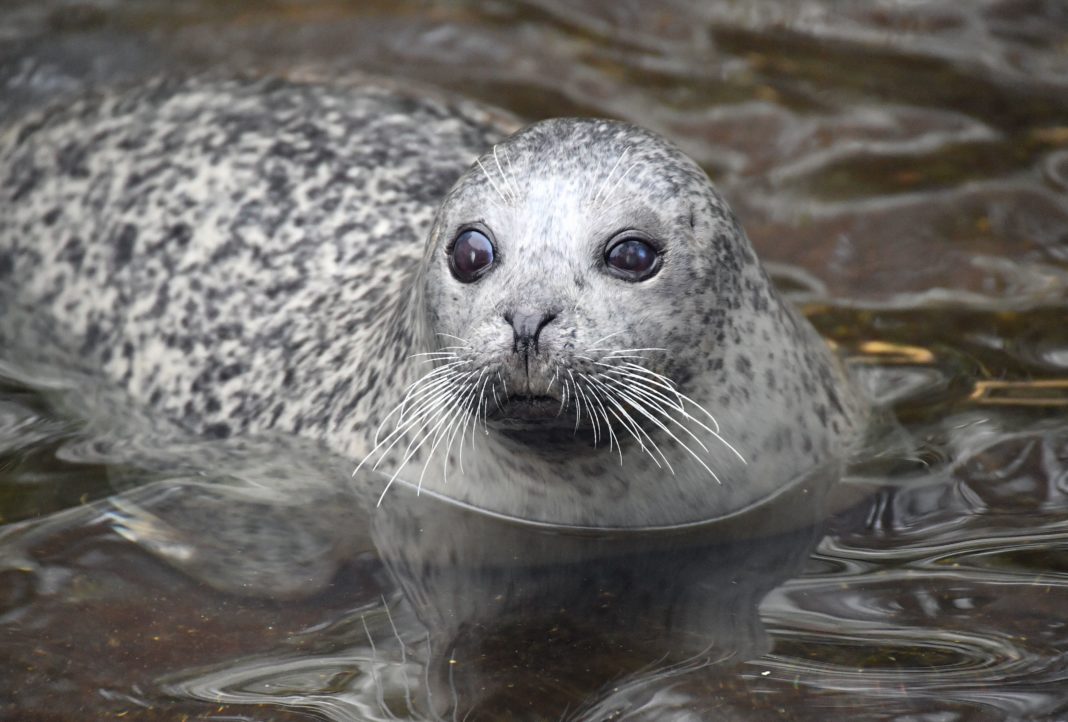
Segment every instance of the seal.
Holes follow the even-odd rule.
[[[381,85],[334,86],[279,80],[177,80],[93,96],[21,122],[0,139],[0,276],[4,297],[52,317],[56,338],[154,412],[204,437],[274,434],[306,436],[359,464],[355,477],[387,502],[391,485],[399,480],[490,513],[553,524],[631,528],[698,523],[735,514],[771,498],[817,469],[838,469],[851,450],[865,413],[835,356],[811,326],[776,293],[738,222],[699,166],[661,136],[626,123],[595,119],[551,119],[520,129],[505,115],[466,101],[420,96]]]

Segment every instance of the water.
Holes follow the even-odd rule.
[[[58,368],[0,373],[0,715],[7,719],[366,719],[411,718],[530,719],[1046,720],[1068,718],[1068,10],[1055,1],[723,3],[361,3],[279,2],[7,3],[0,18],[0,115],[12,115],[79,91],[88,82],[125,82],[166,69],[296,73],[338,80],[363,72],[391,75],[476,96],[529,117],[593,113],[629,118],[671,136],[708,169],[739,214],[761,256],[823,334],[841,348],[872,392],[890,406],[903,429],[832,492],[834,513],[816,529],[788,528],[761,540],[706,530],[642,540],[620,551],[617,541],[524,528],[423,499],[368,527],[358,499],[337,499],[330,469],[297,465],[303,450],[141,438],[139,420],[109,409],[110,391]],[[236,530],[214,511],[240,504],[254,507],[261,526]],[[405,523],[434,540],[432,558],[402,553]],[[292,540],[284,559],[256,557],[262,532]],[[280,475],[299,489],[278,499],[264,480]]]

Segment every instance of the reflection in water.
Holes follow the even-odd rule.
[[[101,670],[94,683],[109,693],[90,708],[114,712],[151,705],[161,695],[214,704],[316,710],[332,719],[551,719],[621,702],[614,697],[648,694],[665,680],[763,655],[770,647],[756,610],[767,591],[800,570],[817,540],[825,493],[833,475],[802,479],[770,502],[725,521],[663,530],[621,531],[559,528],[494,517],[406,487],[382,507],[307,484],[300,502],[287,501],[271,486],[169,479],[37,521],[8,527],[0,540],[11,595],[0,618],[12,632],[9,663],[22,690],[40,689],[36,656],[53,657],[71,644],[50,634],[38,639],[33,630],[77,617],[75,659],[104,643],[128,656],[130,665]],[[232,614],[242,635],[263,623],[269,632],[240,645],[242,654],[212,648]],[[268,450],[257,447],[251,466],[269,466]],[[19,705],[41,705],[32,692]],[[145,615],[155,618],[146,637]],[[372,545],[364,535],[369,517]]]
[[[342,3],[325,0],[268,3],[64,3],[15,1],[6,5],[0,29],[0,116],[8,116],[99,82],[125,81],[165,69],[297,73],[337,80],[361,71],[409,78],[491,101],[526,116],[597,114],[627,117],[675,139],[712,172],[783,288],[852,360],[864,386],[902,422],[840,487],[867,500],[837,505],[825,525],[719,538],[711,529],[653,533],[638,542],[519,526],[420,498],[388,507],[367,526],[372,501],[335,491],[348,469],[278,440],[189,442],[58,364],[18,374],[0,349],[0,716],[6,719],[345,719],[434,718],[636,720],[987,720],[1068,718],[1068,424],[1066,420],[1068,224],[1068,17],[1057,2],[698,2]]]
[[[756,608],[766,592],[801,567],[816,537],[815,523],[821,515],[828,477],[806,480],[771,502],[729,521],[669,531],[580,532],[551,527],[538,528],[464,511],[455,511],[411,497],[375,518],[375,535],[380,551],[429,633],[430,690],[438,700],[453,700],[462,717],[470,709],[472,719],[498,719],[525,706],[523,700],[540,699],[535,718],[554,718],[597,697],[602,689],[636,674],[655,675],[670,667],[694,668],[711,666],[713,660],[745,660],[763,653],[767,646]],[[579,657],[584,661],[581,670],[570,664]]]
[[[596,701],[625,689],[630,696],[681,674],[740,662],[765,653],[768,645],[756,608],[767,591],[801,568],[817,538],[815,520],[821,515],[826,479],[805,482],[775,502],[731,521],[671,531],[613,532],[546,527],[487,516],[410,489],[373,514],[375,542],[401,593],[348,621],[367,635],[358,649],[314,658],[261,660],[170,678],[169,691],[209,701],[312,706],[335,719],[437,718],[485,719],[555,719],[606,703]]]

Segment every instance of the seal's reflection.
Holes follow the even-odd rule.
[[[799,572],[819,536],[825,490],[837,475],[823,472],[800,480],[769,501],[725,520],[671,529],[615,530],[546,526],[483,513],[407,487],[374,513],[373,534],[380,553],[427,631],[430,642],[421,661],[428,669],[428,702],[437,714],[458,719],[557,719],[597,700],[626,678],[689,662],[704,664],[752,659],[764,653],[769,645],[756,609],[769,590]]]

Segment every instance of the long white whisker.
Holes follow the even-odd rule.
[[[445,455],[446,459],[444,477],[443,483],[447,483],[447,479],[448,459],[451,452],[452,445],[458,432],[466,426],[467,416],[470,412],[470,400],[473,396],[474,390],[473,384],[468,393],[464,395],[460,405],[461,413],[456,420],[449,423],[452,427],[447,444]],[[464,473],[462,462],[462,438],[458,456],[458,464],[461,475]]]
[[[614,174],[620,164],[631,150],[631,146],[627,146],[618,157],[599,187],[592,200],[590,205],[597,205],[609,196],[605,195],[603,199],[600,195]]]
[[[398,426],[403,424],[406,409],[411,400],[427,393],[431,393],[433,389],[438,388],[442,382],[446,382],[455,372],[450,370],[464,362],[455,362],[432,370],[405,388],[405,395],[401,402],[394,407],[382,420],[376,430],[372,443],[377,446],[382,430],[389,419],[395,414],[399,414]]]
[[[600,433],[600,421],[593,406],[581,385],[576,382],[576,391],[579,397],[586,403],[589,417],[590,415],[594,442],[594,447],[598,446]]]
[[[588,350],[604,350],[609,352],[605,356],[613,358],[618,357],[616,354],[636,352],[667,352],[667,349],[659,347],[639,347],[635,348],[606,349],[592,348]]]
[[[722,483],[718,475],[701,459],[697,453],[656,418],[646,413],[647,417],[704,467],[718,483]],[[708,448],[698,437],[683,424],[659,407],[658,411],[692,437],[701,448],[707,452]],[[639,400],[630,395],[631,389],[624,389],[619,390],[620,395],[627,399],[640,410]]]
[[[513,186],[515,193],[515,197],[517,201],[520,194],[520,188],[515,176],[514,169],[510,159],[506,154],[505,157],[505,162],[508,167],[508,171],[507,178]]]
[[[674,475],[674,470],[669,461],[652,438],[645,431],[615,399],[618,389],[614,389],[608,386],[595,377],[590,379],[604,390],[606,399],[626,417],[626,421],[619,419],[628,431],[650,458],[660,467],[660,463],[650,450],[646,448],[643,438],[657,451],[670,471]],[[632,403],[632,407],[641,413],[652,418],[643,408],[636,406]],[[613,410],[613,415],[620,418]]]
[[[559,366],[553,376],[550,380],[546,388],[545,392],[547,395],[550,389],[552,385],[556,380],[558,376],[559,372]]]
[[[508,199],[482,163],[481,159],[476,159],[476,162],[482,170],[488,181],[504,203],[508,206]]]
[[[599,373],[603,375],[609,375],[613,377],[623,377],[661,389],[669,394],[676,396],[677,400],[675,404],[681,408],[682,404],[681,399],[681,395],[675,386],[670,386],[653,377],[645,376],[637,374],[630,370],[617,365],[605,364],[597,361],[597,365],[603,366],[605,370]]]
[[[618,440],[608,418],[608,415],[597,391],[591,384],[587,388],[600,410],[605,422],[609,435],[610,452],[614,441],[617,449],[621,467],[622,465],[622,449],[619,445]],[[589,378],[586,374],[579,373],[580,378],[584,378],[589,383]]]
[[[379,498],[377,505],[380,505],[387,492],[406,465],[430,436],[436,432],[448,419],[444,414],[448,406],[440,408],[416,430],[415,436],[405,450],[404,458],[393,473]],[[419,435],[429,424],[435,424],[420,437]],[[421,482],[421,476],[417,488],[417,495],[421,490]]]
[[[485,384],[490,382],[491,377],[487,375],[479,392],[479,399],[477,408],[481,408],[482,418],[483,430],[486,435],[489,435],[488,424],[488,406],[489,400],[485,393]]]
[[[623,181],[632,170],[640,164],[636,162],[627,167],[627,168],[619,177],[615,182],[610,190],[606,193],[601,201],[602,203],[613,195]]]
[[[625,332],[623,331],[617,331],[602,337],[599,339],[593,342],[594,346],[608,339],[618,335]]]
[[[420,474],[417,485],[417,496],[421,491],[423,479],[435,451],[441,442],[449,433],[453,426],[455,421],[464,410],[464,406],[467,398],[474,390],[473,386],[469,390],[455,395],[446,412],[447,416],[443,420],[447,424],[435,433],[431,448],[427,453],[427,457]],[[443,467],[446,471],[443,472],[443,483],[447,483],[448,453],[446,449]]]
[[[678,399],[673,405],[686,417],[710,433],[733,453],[743,464],[747,464],[746,459],[735,447],[722,436],[720,425],[713,415],[698,403],[688,396],[678,391],[675,383],[666,377],[639,365],[625,362],[622,367],[642,372],[647,375],[643,380],[643,384],[652,384],[668,391]],[[701,411],[711,422],[714,427],[710,428],[685,410],[684,403],[691,404]],[[637,382],[637,377],[630,375],[631,379]],[[625,374],[624,370],[620,369],[616,373]]]
[[[575,396],[576,416],[574,433],[577,434],[581,421],[581,401],[578,392],[578,385],[574,378],[571,370],[567,369],[568,376],[570,377],[571,383],[575,388]],[[596,439],[595,441],[595,447],[596,445]]]
[[[678,386],[674,381],[667,377],[654,371],[650,371],[645,366],[641,366],[636,363],[625,362],[617,365],[598,361],[597,363],[611,369],[617,373],[621,374],[629,372],[632,374],[636,371],[643,372],[645,376],[646,382],[655,384],[653,385],[677,395],[681,398],[682,394],[678,393]]]
[[[401,412],[398,421],[398,425],[404,424],[408,415],[408,407],[414,403],[416,409],[449,388],[459,379],[464,378],[461,371],[454,370],[417,389],[413,389],[407,394],[399,405]]]
[[[470,362],[465,359],[458,360],[443,364],[432,369],[415,381],[405,387],[405,392],[409,394],[419,387],[437,378],[448,374],[450,370]]]
[[[685,418],[690,419],[710,432],[714,433],[679,407],[672,404],[670,400],[657,391],[650,389],[639,384],[631,383],[624,385],[613,379],[606,377],[608,381],[620,387],[621,391],[624,395],[635,395],[643,401],[648,403],[659,413],[686,431],[703,450],[709,452],[708,448],[699,437],[672,415],[671,411],[677,411]],[[665,403],[670,410],[664,408]]]
[[[456,380],[450,380],[444,383],[442,387],[420,403],[412,414],[405,422],[401,423],[389,434],[372,448],[356,468],[353,475],[383,446],[390,442],[382,451],[377,462],[373,465],[372,469],[377,469],[388,453],[414,425],[429,414],[433,414],[440,405],[448,400],[451,391],[474,373],[473,371]]]
[[[465,359],[463,359],[438,366],[430,370],[416,381],[410,384],[405,388],[406,396],[410,396],[418,389],[441,377],[446,376],[453,372],[457,367],[470,363]]]
[[[462,459],[463,449],[468,427],[472,426],[472,439],[474,438],[473,429],[475,417],[473,413],[474,407],[469,403],[467,409],[467,415],[461,422],[461,435],[458,450],[458,459],[461,472],[463,474]],[[476,387],[483,382],[483,375],[487,372],[484,368],[474,383]],[[472,448],[474,442],[472,440]]]
[[[509,178],[505,172],[501,164],[498,156],[497,145],[494,145],[492,150],[495,162],[504,185],[509,190],[510,198],[513,203],[517,201],[518,197],[517,189],[509,186]]]

